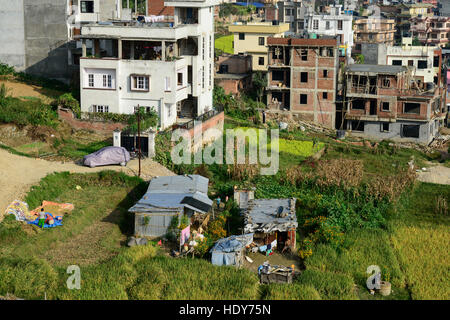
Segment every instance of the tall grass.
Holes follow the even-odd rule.
[[[450,190],[449,186],[424,183],[420,183],[414,190],[410,196],[405,198],[399,210],[398,216],[391,221],[390,228],[392,235],[392,242],[405,275],[412,299],[441,299],[446,300],[450,299],[450,293],[448,289],[450,285],[449,275],[450,265],[450,217],[439,214],[435,207],[435,200],[438,195],[450,200]]]

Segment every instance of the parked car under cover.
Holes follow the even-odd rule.
[[[83,160],[83,164],[92,168],[98,166],[119,164],[124,167],[130,160],[130,154],[126,149],[122,147],[108,146],[88,155],[84,156]]]

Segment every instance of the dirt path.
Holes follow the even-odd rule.
[[[8,95],[15,97],[31,97],[40,99],[46,103],[50,103],[54,99],[51,97],[56,97],[62,94],[62,93],[56,90],[46,89],[35,85],[31,85],[19,82],[4,79],[0,79],[0,85],[3,83],[8,90]]]
[[[129,175],[137,175],[138,171],[138,160],[131,160],[126,167],[114,166],[106,166],[94,168],[85,167],[72,162],[68,163],[52,162],[40,159],[36,159],[19,156],[10,153],[0,148],[0,221],[4,212],[8,205],[15,199],[22,199],[32,185],[37,184],[42,178],[51,173],[55,172],[68,171],[74,173],[83,173],[96,172],[104,170],[110,170],[121,171]],[[161,176],[174,175],[174,173],[151,159],[146,159],[142,161],[142,179],[149,180],[156,176]]]
[[[418,180],[424,182],[440,184],[450,185],[450,168],[440,165],[431,164],[430,162],[431,166],[426,168],[426,171],[420,172],[418,174]]]

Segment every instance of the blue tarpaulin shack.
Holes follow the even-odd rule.
[[[246,246],[249,246],[253,241],[253,233],[248,234],[240,235],[235,235],[225,238],[218,240],[214,246],[211,250],[212,256],[211,260],[212,264],[220,266],[227,265],[242,266],[244,261],[244,256],[243,252]]]

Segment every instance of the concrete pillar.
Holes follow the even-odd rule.
[[[135,52],[134,53],[135,46],[135,42],[133,41],[131,41],[130,46],[130,59],[133,60],[134,60],[134,56]]]
[[[82,57],[86,57],[87,55],[86,43],[86,39],[82,39]]]
[[[113,146],[117,147],[121,147],[121,132],[118,128],[113,131]]]
[[[118,58],[121,59],[123,58],[122,47],[122,40],[120,39],[118,39]]]
[[[148,1],[150,0],[145,0],[145,14],[146,16],[149,15],[148,6]]]
[[[164,41],[162,41],[162,54],[161,58],[163,62],[164,61],[166,60],[166,50],[167,50],[166,46],[166,42]]]
[[[148,156],[149,158],[153,158],[156,154],[155,146],[156,132],[150,129],[148,132]]]
[[[127,7],[129,10],[130,6],[129,0],[127,0]]]
[[[175,41],[173,47],[174,52],[174,56],[179,57],[178,47],[178,43],[179,42]]]
[[[135,0],[135,17],[137,17],[138,11],[138,2],[139,1]]]
[[[93,54],[94,56],[99,55],[100,55],[101,51],[100,53],[100,43],[99,39],[95,39],[93,40],[94,42],[94,50]]]

